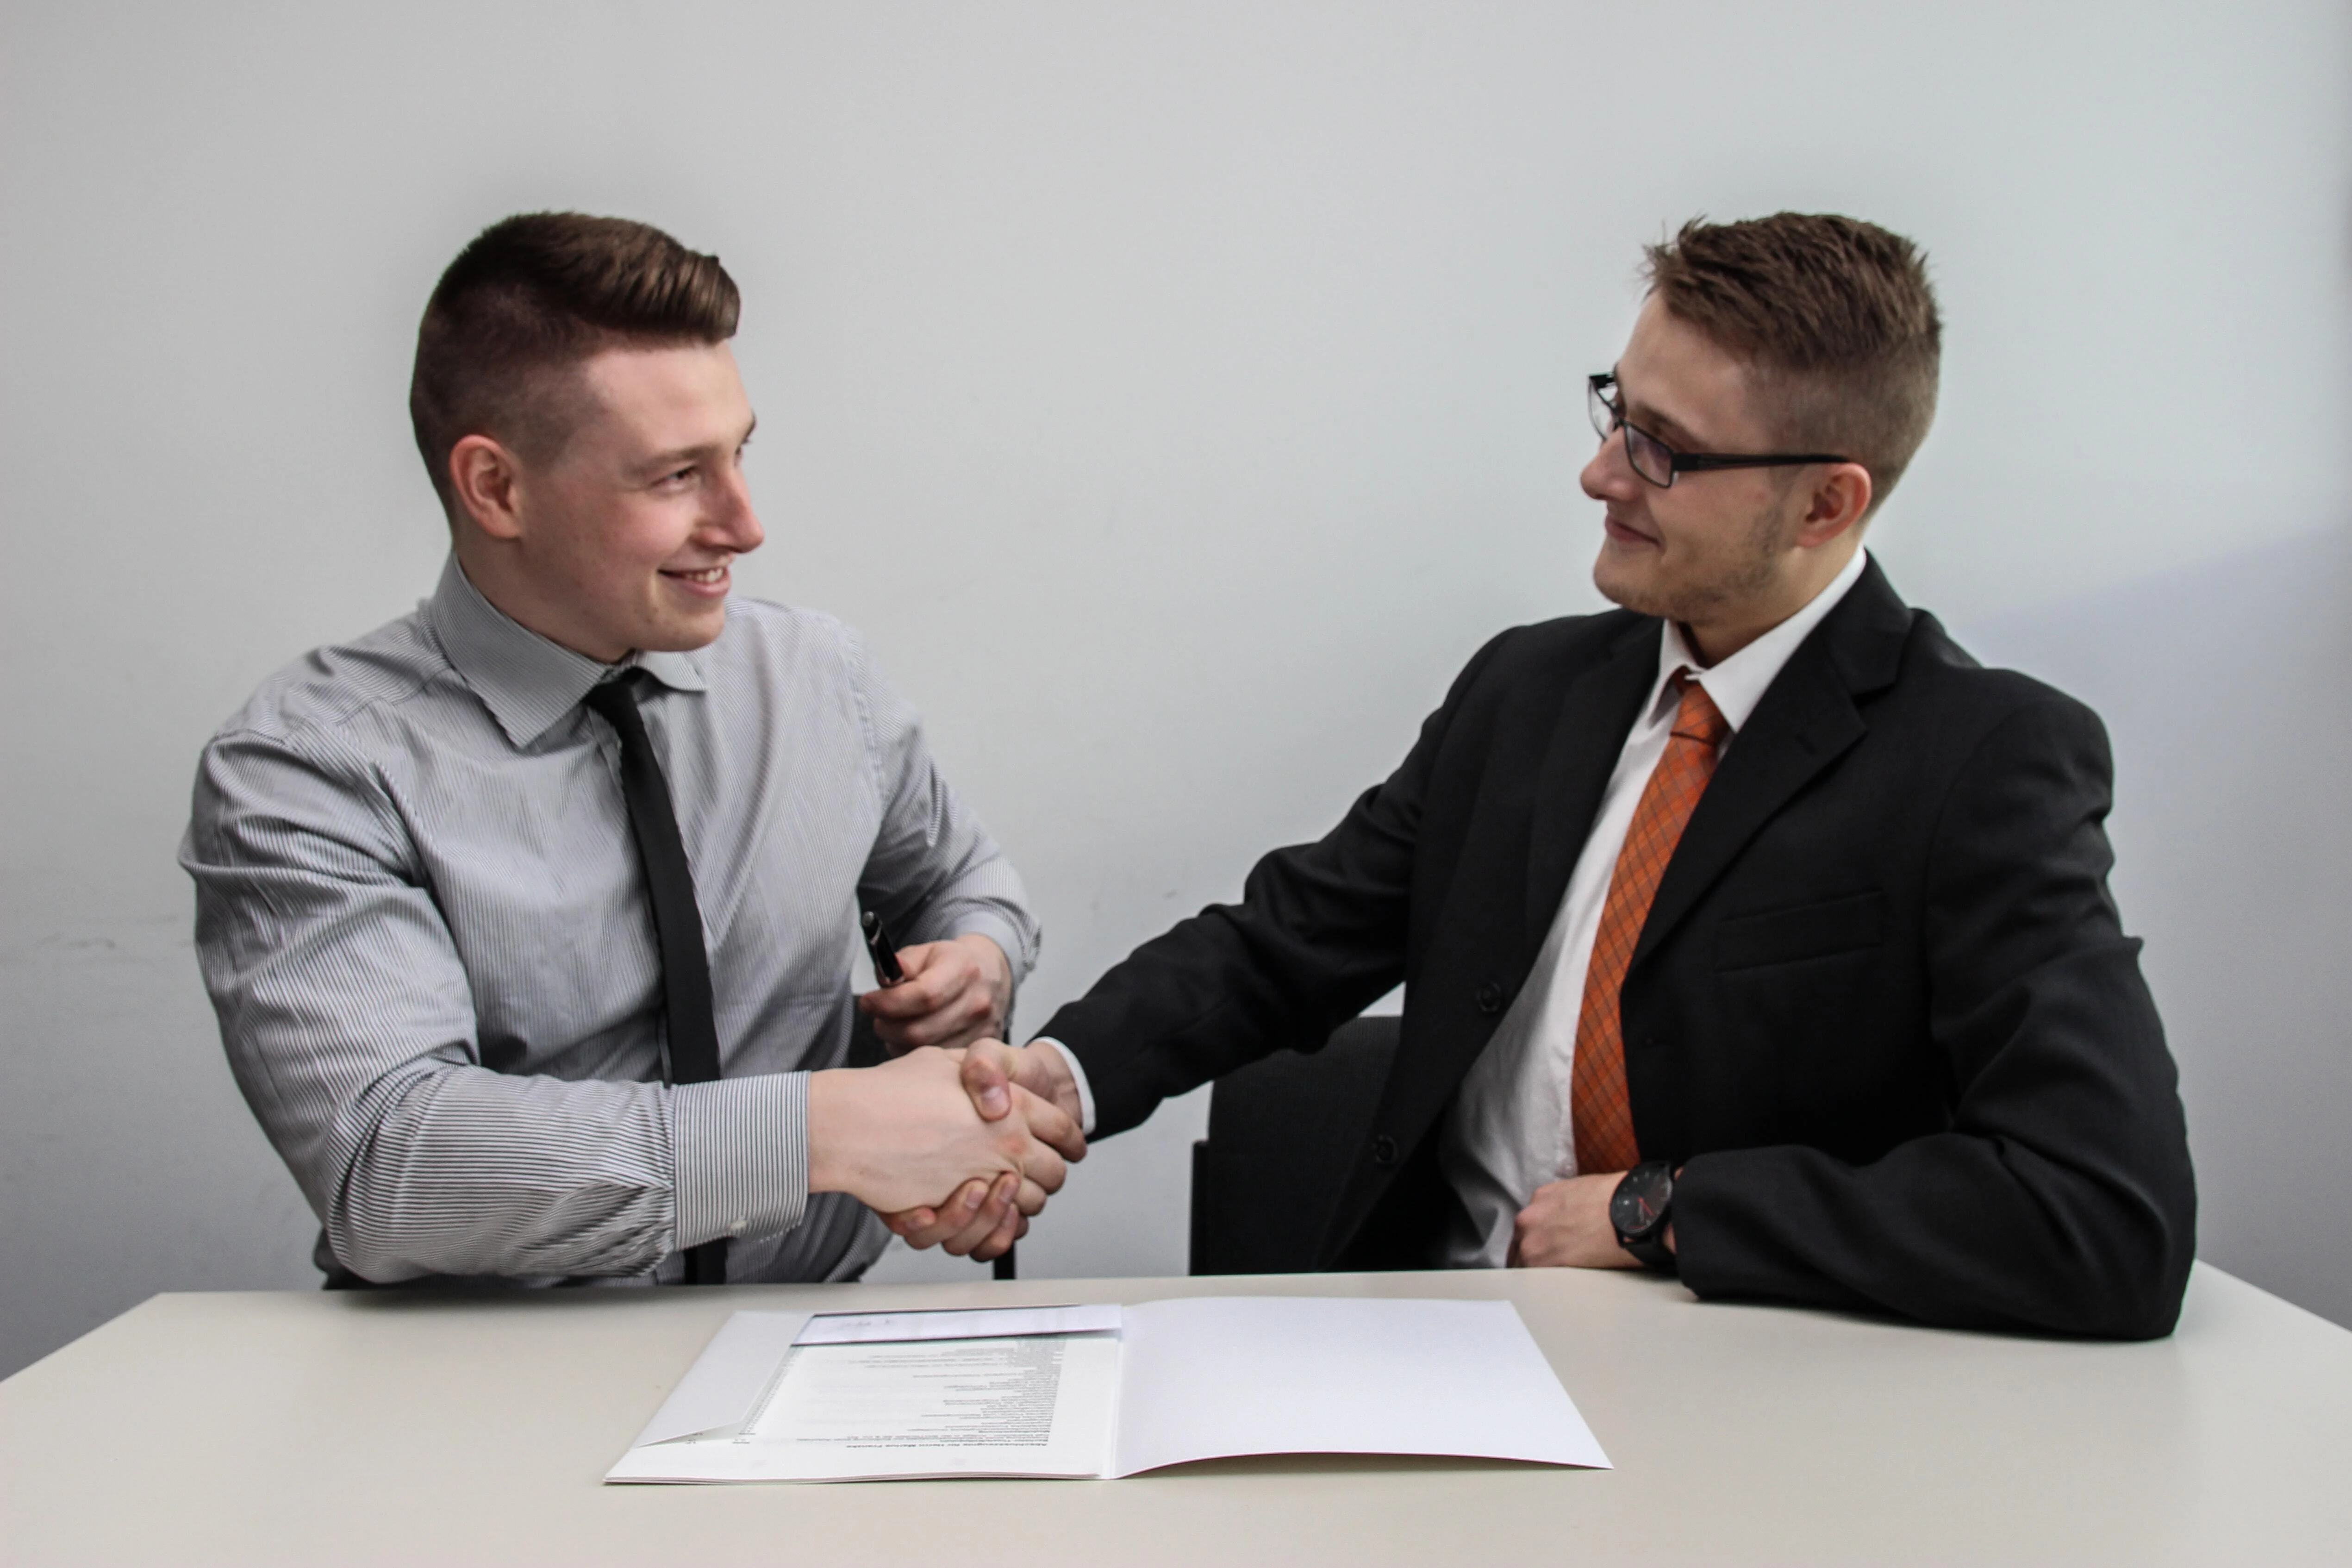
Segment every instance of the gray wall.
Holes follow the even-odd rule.
[[[1049,938],[1023,1012],[1033,1022],[1169,919],[1230,893],[1263,847],[1315,833],[1395,760],[1463,658],[1499,626],[1591,606],[1580,375],[1611,361],[1635,305],[1634,247],[1685,216],[1830,207],[1878,217],[1931,247],[1951,323],[1941,425],[1873,541],[1908,595],[2093,695],[2117,719],[2126,897],[2184,1058],[2215,1259],[2350,1321],[2340,1012],[2347,841],[2330,807],[2340,759],[2278,778],[2248,759],[2334,714],[2343,584],[2288,553],[2214,561],[2351,521],[2346,193],[2352,188],[2352,19],[2339,2],[1973,5],[1087,4],[86,5],[14,0],[0,11],[0,1372],[162,1289],[307,1284],[308,1216],[229,1086],[187,948],[188,890],[171,859],[196,748],[264,674],[302,649],[394,616],[430,586],[443,540],[402,410],[413,321],[440,265],[483,222],[517,208],[566,205],[642,216],[725,256],[749,299],[740,353],[762,422],[753,480],[772,539],[741,571],[745,589],[844,614],[929,715],[940,752],[1031,879]],[[1097,1152],[1023,1252],[1032,1273],[1180,1270],[1194,1099]]]

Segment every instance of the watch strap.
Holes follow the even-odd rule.
[[[1662,1230],[1657,1237],[1631,1241],[1620,1241],[1626,1250],[1647,1266],[1655,1268],[1673,1270],[1676,1262],[1675,1255],[1664,1244]]]

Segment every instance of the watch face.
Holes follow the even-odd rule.
[[[1612,1197],[1611,1214],[1613,1226],[1624,1237],[1638,1237],[1657,1226],[1665,1213],[1672,1187],[1671,1166],[1662,1162],[1639,1165],[1622,1181]]]

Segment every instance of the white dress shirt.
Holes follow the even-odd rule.
[[[1454,1268],[1502,1267],[1517,1215],[1542,1185],[1577,1173],[1570,1113],[1570,1090],[1576,1037],[1589,963],[1619,856],[1643,792],[1670,738],[1679,701],[1667,681],[1686,668],[1720,710],[1731,731],[1721,748],[1727,752],[1787,660],[1861,577],[1868,553],[1858,548],[1847,564],[1804,608],[1718,664],[1704,668],[1675,623],[1665,623],[1652,691],[1624,743],[1554,921],[1527,983],[1468,1074],[1441,1133],[1440,1161],[1468,1219],[1445,1243],[1442,1262]]]

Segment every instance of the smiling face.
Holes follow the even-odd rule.
[[[1604,505],[1604,540],[1593,570],[1594,583],[1613,603],[1683,624],[1703,658],[1718,661],[1798,611],[1835,575],[1860,542],[1854,524],[1868,506],[1868,473],[1854,464],[1684,473],[1668,489],[1652,485],[1631,468],[1622,432],[1608,438],[1580,475],[1584,492]],[[1744,363],[1672,314],[1654,295],[1643,307],[1616,372],[1625,416],[1680,451],[1764,454],[1782,447],[1757,412],[1752,374]]]
[[[577,369],[579,408],[560,447],[536,461],[486,436],[467,436],[450,454],[453,484],[471,526],[457,529],[458,554],[470,580],[505,614],[540,634],[599,661],[614,662],[633,650],[688,650],[709,645],[723,630],[733,558],[758,547],[765,536],[750,502],[741,457],[754,421],[731,352],[722,343],[604,350]]]

